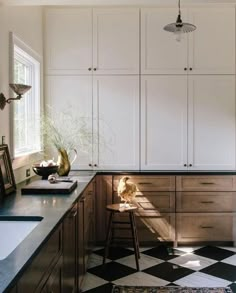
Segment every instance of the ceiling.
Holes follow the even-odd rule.
[[[178,0],[0,0],[0,5],[88,5],[98,6],[105,5],[146,5],[177,5]],[[231,3],[236,4],[236,0],[182,0],[180,4],[195,4],[212,3],[227,4]]]

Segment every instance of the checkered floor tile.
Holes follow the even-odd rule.
[[[125,248],[113,248],[109,253],[109,257],[104,265],[102,265],[102,258],[104,251],[102,248],[95,249],[89,260],[88,271],[85,277],[83,284],[82,292],[91,293],[111,293],[113,285],[175,286],[204,287],[229,287],[236,293],[236,249],[229,247],[218,247],[214,246],[196,247],[182,247],[174,249],[164,245],[152,248],[144,248],[140,249],[140,272],[137,271],[133,249]]]

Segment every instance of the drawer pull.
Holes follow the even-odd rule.
[[[201,203],[206,204],[213,204],[215,202],[213,201],[201,201]]]
[[[153,183],[149,182],[140,182],[137,184],[142,185],[151,185]]]
[[[203,229],[213,229],[215,227],[211,226],[199,226]]]
[[[214,185],[216,183],[212,182],[201,182],[202,185]]]

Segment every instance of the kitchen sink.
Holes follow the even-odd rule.
[[[40,222],[43,218],[44,217],[30,216],[0,216],[0,233],[1,237],[0,246],[0,260],[2,260],[6,258],[31,232]]]

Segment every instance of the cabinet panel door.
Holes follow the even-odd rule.
[[[235,76],[217,76],[191,76],[189,80],[189,109],[188,158],[189,156],[188,162],[193,165],[190,169],[199,170],[229,170],[235,168]]]
[[[183,35],[181,42],[177,42],[174,34],[164,31],[163,28],[167,24],[175,22],[177,15],[177,10],[174,8],[150,8],[141,10],[141,74],[182,74],[186,72],[183,68],[187,68],[187,35]],[[182,8],[182,16],[183,20],[186,19],[186,10]]]
[[[66,137],[73,140],[72,136],[76,133],[78,128],[86,130],[84,137],[83,134],[77,148],[78,155],[76,160],[72,166],[72,169],[90,169],[89,165],[92,161],[92,77],[90,76],[48,76],[46,80],[46,103],[52,108],[51,111],[57,115],[57,125],[59,125],[62,132],[64,131]],[[72,117],[71,122],[71,127],[68,123],[63,123],[65,117]],[[85,127],[81,127],[83,123],[85,123]],[[58,156],[55,152],[55,158]],[[71,153],[72,159],[74,155]],[[90,139],[91,143],[89,143]]]
[[[93,9],[93,61],[95,70],[94,74],[139,74],[139,9],[135,8],[130,9],[124,8],[118,8],[114,9]]]
[[[80,8],[54,8],[52,9],[47,9],[45,17],[46,24],[45,26],[46,56],[46,72],[49,74],[74,74],[89,73],[88,69],[92,66],[92,9]]]
[[[141,144],[141,169],[152,170],[165,169],[169,170],[180,169],[186,169],[185,165],[187,162],[187,95],[186,76],[148,76],[142,77],[141,102],[141,135],[142,139]]]
[[[97,148],[95,152],[97,155],[97,164],[99,169],[134,169],[134,170],[139,168],[139,76],[102,76],[94,78],[94,108],[95,120],[94,125],[96,137],[94,139],[94,143]]]
[[[189,53],[189,66],[194,69],[188,73],[193,74],[235,74],[235,8],[222,8],[224,7],[217,8],[203,7],[205,8],[194,8],[190,10],[190,22],[194,23],[197,27],[196,31],[189,35],[190,40]]]

